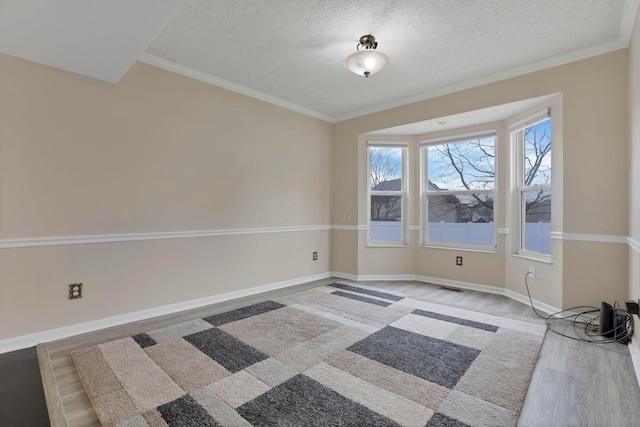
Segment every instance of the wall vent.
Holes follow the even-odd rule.
[[[463,290],[461,289],[453,288],[445,286],[442,286],[438,289],[441,289],[454,292],[463,292]]]

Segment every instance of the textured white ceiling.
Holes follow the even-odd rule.
[[[117,82],[126,72],[185,1],[182,0],[0,0],[0,52],[9,55],[110,82]]]
[[[0,0],[0,52],[115,83],[137,59],[153,64],[329,121],[337,121],[619,49],[627,46],[640,0],[268,0]],[[370,33],[376,37],[380,49],[390,55],[390,65],[368,80],[350,73],[343,66],[343,59],[354,51],[359,37]]]
[[[148,53],[250,89],[317,112],[321,116],[337,120],[428,97],[446,90],[472,86],[489,81],[625,47],[630,33],[621,35],[625,17],[633,23],[638,0],[466,0],[304,0],[187,0],[186,4],[147,49]],[[343,59],[354,51],[359,37],[370,32],[379,42],[378,48],[390,55],[390,65],[368,80],[350,73],[343,66]]]

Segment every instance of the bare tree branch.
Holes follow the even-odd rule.
[[[495,188],[495,150],[493,142],[488,143],[486,138],[476,140],[437,145],[432,148],[440,155],[429,159],[430,166],[439,162],[444,164],[438,177],[445,186],[451,186],[466,190],[483,190]],[[550,168],[545,164],[551,151],[551,139],[546,127],[532,126],[525,129],[525,168],[524,185],[532,185],[550,182]],[[493,199],[480,192],[465,197],[470,200],[461,201],[459,196],[456,203],[457,209],[468,211],[481,207],[492,212],[493,208]],[[550,209],[548,192],[541,191],[535,198],[527,201],[527,210],[537,209],[541,212]]]

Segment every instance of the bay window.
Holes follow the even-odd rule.
[[[368,142],[368,210],[369,214],[368,223],[368,243],[372,245],[406,245],[406,192],[407,186],[406,169],[407,143],[381,142]]]
[[[496,130],[423,141],[421,143],[423,171],[422,188],[422,215],[423,245],[451,247],[465,247],[483,249],[493,249],[496,245],[494,215],[494,204],[496,193],[495,158]]]
[[[516,183],[519,202],[519,254],[540,254],[544,257],[551,254],[551,240],[550,236],[551,228],[551,159],[552,151],[550,110],[546,110],[510,127],[512,140],[515,145],[517,178]]]

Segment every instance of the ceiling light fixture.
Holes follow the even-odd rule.
[[[357,51],[348,56],[344,62],[346,68],[356,74],[363,76],[367,78],[372,75],[382,70],[389,63],[389,58],[387,54],[376,49],[378,44],[375,40],[375,37],[371,35],[365,35],[361,37],[357,46]],[[360,50],[360,46],[365,49]]]

